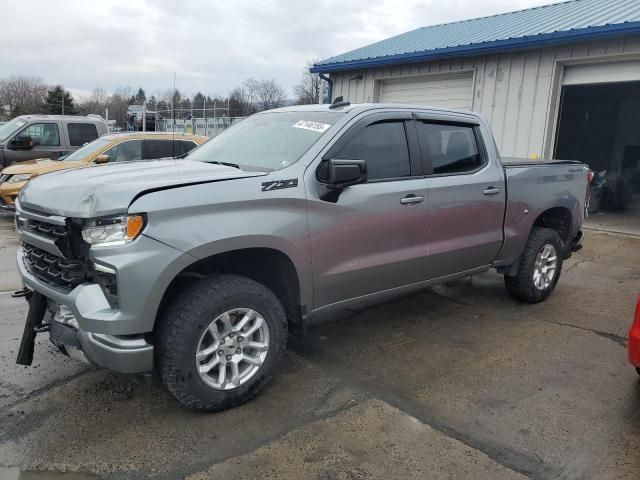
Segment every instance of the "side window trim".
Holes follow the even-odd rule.
[[[488,167],[489,163],[486,149],[480,133],[480,126],[474,122],[468,122],[453,120],[444,120],[428,118],[420,118],[416,121],[426,124],[431,124],[453,126],[458,126],[471,128],[476,146],[482,162],[480,166],[473,170],[461,172],[439,173],[434,173],[433,164],[429,154],[429,147],[419,134],[418,136],[424,172],[424,176],[432,178],[468,175],[472,175]]]

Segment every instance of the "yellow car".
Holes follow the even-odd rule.
[[[27,161],[4,168],[0,175],[0,212],[12,214],[15,210],[14,203],[19,191],[27,182],[32,177],[54,171],[66,169],[72,169],[113,162],[129,161],[158,158],[179,157],[207,141],[207,137],[195,135],[152,132],[131,132],[105,135],[85,145],[79,149],[58,160],[42,159]]]

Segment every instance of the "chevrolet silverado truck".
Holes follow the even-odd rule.
[[[156,372],[164,385],[185,407],[213,411],[235,406],[255,396],[279,370],[289,333],[303,336],[308,328],[340,309],[359,307],[495,268],[503,275],[507,291],[522,302],[542,302],[552,293],[560,277],[564,259],[580,247],[588,181],[588,168],[579,162],[559,161],[502,162],[487,122],[475,113],[407,105],[352,105],[340,99],[332,104],[290,107],[254,114],[191,152],[185,159],[125,163],[51,173],[31,180],[20,193],[16,206],[16,225],[21,242],[16,261],[25,288],[15,293],[31,303],[17,360],[21,365],[32,362],[35,333],[46,332],[63,353],[91,364],[127,373]]]

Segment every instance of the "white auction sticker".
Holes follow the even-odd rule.
[[[325,132],[332,125],[318,122],[308,121],[301,120],[292,126],[295,128],[299,128],[313,131],[321,133]]]

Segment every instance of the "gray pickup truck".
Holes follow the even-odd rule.
[[[58,158],[78,149],[85,144],[107,133],[107,122],[98,115],[79,116],[63,115],[39,115],[25,115],[14,118],[0,127],[0,170],[12,164],[40,158]]]
[[[407,105],[353,105],[340,101],[331,104],[284,108],[253,115],[190,153],[186,159],[123,163],[47,174],[30,181],[18,197],[16,221],[21,242],[17,262],[25,288],[15,295],[28,297],[30,308],[17,363],[31,364],[35,333],[48,331],[51,341],[69,356],[125,373],[157,372],[165,386],[186,407],[212,411],[230,407],[250,399],[274,376],[284,355],[289,333],[303,336],[309,326],[346,307],[361,306],[495,268],[503,274],[508,292],[524,302],[539,302],[550,296],[560,276],[563,260],[579,247],[588,185],[588,167],[576,162],[502,163],[487,122],[475,113]]]

